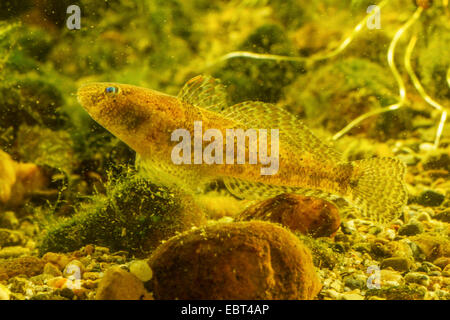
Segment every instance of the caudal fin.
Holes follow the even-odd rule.
[[[363,215],[369,219],[383,223],[387,223],[397,218],[401,215],[403,208],[407,201],[407,192],[404,179],[406,171],[406,167],[404,163],[397,159],[393,158],[372,158],[362,160],[354,161],[355,174],[351,183],[352,189],[351,191],[350,202],[360,209]]]

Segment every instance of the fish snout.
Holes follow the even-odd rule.
[[[85,84],[80,87],[79,88],[77,92],[77,99],[79,103],[83,106],[83,108],[89,111],[96,106],[100,102],[103,97],[103,91],[102,87],[104,87],[98,84],[94,83],[95,84]]]

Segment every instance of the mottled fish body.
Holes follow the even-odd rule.
[[[294,193],[310,195],[328,199],[335,196],[344,198],[361,212],[363,216],[379,222],[388,222],[399,216],[407,198],[404,177],[406,169],[402,162],[394,158],[374,158],[350,162],[343,161],[339,153],[318,138],[294,116],[280,107],[262,102],[246,102],[228,107],[224,89],[217,80],[208,77],[198,76],[186,83],[177,97],[168,95],[149,89],[117,83],[94,83],[80,87],[77,98],[92,118],[136,151],[139,156],[139,165],[150,178],[167,185],[174,184],[187,190],[194,190],[217,179],[223,180],[228,190],[237,197],[247,199],[263,199],[283,193]],[[260,170],[268,165],[260,163],[249,164],[251,144],[246,145],[246,164],[226,163],[203,163],[194,164],[196,151],[192,143],[191,164],[177,164],[173,162],[172,152],[178,142],[172,140],[172,133],[179,128],[186,129],[192,137],[198,136],[193,123],[201,123],[201,135],[209,129],[218,130],[225,141],[229,129],[275,129],[279,129],[278,158],[278,170],[273,175],[262,175]],[[200,140],[202,151],[212,142]],[[267,149],[271,150],[273,141],[267,138]],[[227,155],[226,143],[222,144],[222,155]],[[259,145],[261,139],[258,135],[255,142]],[[236,161],[237,153],[236,148],[233,156]],[[257,149],[258,157],[261,150]]]

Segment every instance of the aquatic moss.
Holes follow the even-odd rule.
[[[316,267],[321,268],[327,268],[331,270],[343,262],[343,254],[336,250],[334,242],[332,240],[324,238],[320,238],[316,239],[306,235],[296,232],[295,234],[311,251],[313,258],[313,262]]]
[[[202,225],[205,221],[204,215],[187,196],[153,184],[145,180],[135,173],[131,173],[108,183],[106,196],[96,196],[91,199],[91,204],[78,209],[74,216],[48,228],[39,245],[39,253],[51,252],[67,252],[76,250],[87,244],[94,244],[107,247],[113,250],[123,250],[139,256],[144,255],[158,246],[161,240],[165,240],[177,232],[182,232],[196,225]]]

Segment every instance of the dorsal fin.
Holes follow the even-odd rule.
[[[321,161],[332,162],[338,163],[342,161],[342,156],[338,151],[324,143],[318,138],[298,119],[292,114],[277,105],[256,101],[249,101],[234,105],[224,110],[221,114],[226,117],[235,121],[243,124],[247,127],[256,128],[279,129],[280,135],[280,140],[284,142],[285,148],[291,149],[297,154],[309,153],[314,158]]]
[[[186,83],[178,94],[178,98],[189,104],[212,111],[219,112],[223,110],[227,105],[227,95],[224,86],[217,79],[207,76],[200,75],[193,78]]]

